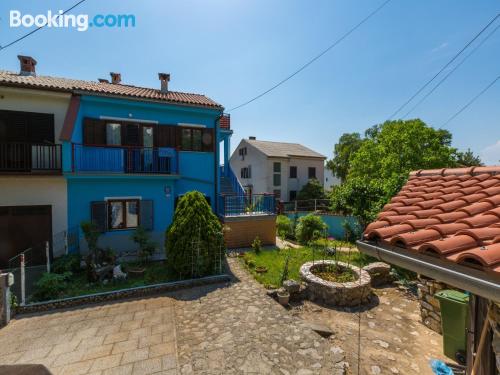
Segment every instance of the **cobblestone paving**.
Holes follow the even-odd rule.
[[[17,318],[0,331],[0,365],[34,363],[43,364],[56,375],[166,374],[343,374],[343,351],[310,330],[303,321],[290,315],[287,311],[266,296],[265,292],[237,263],[230,259],[232,271],[239,280],[225,285],[199,287],[164,296],[113,303]]]

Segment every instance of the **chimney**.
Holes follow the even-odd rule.
[[[27,76],[36,76],[35,65],[36,67],[37,62],[33,57],[27,56],[18,55],[18,59],[20,60],[20,75]]]
[[[256,137],[254,136],[249,136],[249,140],[256,140]]]
[[[116,73],[112,72],[110,73],[111,79],[111,83],[114,84],[120,84],[121,80],[121,75],[120,73]]]
[[[109,83],[109,80],[108,79],[98,78],[99,83]]]
[[[170,74],[164,73],[158,73],[158,76],[161,83],[161,92],[165,92],[164,93],[168,92],[168,84],[170,80]]]

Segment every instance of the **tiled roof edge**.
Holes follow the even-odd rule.
[[[445,168],[439,169],[419,170],[410,172],[410,177],[438,176],[461,175],[469,175],[473,176],[485,173],[488,173],[493,175],[500,174],[500,166],[474,166],[476,167],[454,168]]]

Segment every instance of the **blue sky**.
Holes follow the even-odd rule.
[[[171,90],[202,93],[218,101],[228,109],[238,105],[278,82],[325,48],[382,2],[373,0],[313,0],[197,0],[158,1],[154,0],[88,0],[73,13],[100,14],[135,14],[135,28],[92,28],[85,32],[66,29],[45,29],[0,53],[0,69],[18,70],[17,54],[31,55],[38,60],[37,71],[41,74],[92,80],[102,77],[107,78],[110,71],[121,72],[124,83],[158,88],[157,72],[171,72]],[[335,143],[343,132],[362,132],[370,126],[382,122],[430,78],[490,20],[500,11],[500,2],[495,0],[393,0],[385,8],[338,46],[297,76],[261,99],[232,113],[233,149],[241,138],[253,135],[259,139],[302,143],[330,157]],[[500,74],[500,29],[410,116],[422,119],[432,126],[439,127],[466,102]],[[463,149],[470,148],[490,164],[500,162],[500,81],[473,105],[445,127],[453,133],[454,146]],[[26,29],[8,27],[9,11],[14,8],[24,13],[36,14],[66,9],[77,0],[37,1],[2,0],[0,7],[0,44],[4,45],[24,33]]]

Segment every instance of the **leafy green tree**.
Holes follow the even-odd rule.
[[[351,159],[351,164],[347,178],[381,179],[387,181],[407,177],[411,170],[451,167],[456,166],[454,158],[456,151],[451,145],[451,133],[446,130],[432,128],[419,119],[405,121],[401,120],[395,121],[388,121],[381,125],[369,129],[369,137],[365,138],[359,149]]]
[[[344,182],[346,179],[349,171],[350,161],[353,156],[359,149],[363,141],[359,133],[345,133],[339,138],[339,142],[334,146],[334,155],[332,159],[327,161],[326,167],[332,171],[334,175],[340,178],[341,182]]]
[[[310,179],[302,188],[297,195],[297,199],[300,200],[321,199],[325,199],[325,194],[323,186],[317,179]]]
[[[484,165],[481,160],[479,156],[474,155],[474,153],[468,147],[467,151],[463,152],[457,152],[456,155],[456,160],[457,166],[462,167],[482,166]]]
[[[212,211],[203,194],[197,191],[191,191],[183,196],[178,202],[174,215],[172,223],[167,230],[165,244],[167,263],[172,273],[181,278],[206,276],[216,272],[216,266],[221,254],[223,242],[222,225],[216,216]]]

